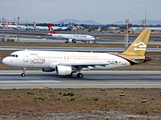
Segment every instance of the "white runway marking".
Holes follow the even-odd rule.
[[[18,75],[22,73],[0,73],[0,75],[5,75],[5,74],[9,75],[13,75],[11,74],[16,75],[14,74]]]
[[[7,80],[1,80],[0,83],[42,83],[51,82],[49,83],[54,82],[59,82],[61,81],[51,80],[36,80],[24,81],[26,80],[22,81],[9,81],[11,80],[5,81]]]
[[[63,86],[61,85],[67,86],[71,86],[69,85],[73,86],[71,85],[76,86],[76,85],[83,86],[110,86],[108,85],[113,86],[117,85],[120,86],[118,85],[122,86],[126,85],[129,86],[127,85],[133,86],[134,85],[139,86],[146,85],[144,86],[152,85],[153,86],[158,85],[156,86],[160,85],[161,85],[161,84],[42,84],[45,85],[58,85]]]

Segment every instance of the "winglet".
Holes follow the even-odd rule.
[[[50,33],[55,34],[57,33],[53,30],[53,29],[49,23],[48,26]]]
[[[150,35],[151,31],[149,30],[144,30],[135,40],[129,47],[126,51],[121,54],[130,55],[139,55],[144,56],[145,54],[146,49]]]

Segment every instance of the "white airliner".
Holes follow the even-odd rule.
[[[0,28],[3,28],[3,26],[4,25],[0,24]]]
[[[48,30],[48,27],[44,26],[37,26],[35,22],[33,22],[35,28],[41,30]]]
[[[12,28],[17,26],[15,25],[8,25],[8,24],[5,20],[5,27],[8,28]]]
[[[24,31],[27,27],[23,25],[8,25],[8,24],[5,20],[6,27],[5,25],[6,28],[19,29],[24,29]]]
[[[65,31],[71,29],[72,29],[72,28],[74,24],[73,22],[72,24],[67,27],[60,27],[60,29],[58,30]],[[53,27],[52,26],[52,28],[53,28]],[[54,28],[54,30],[55,30],[55,29]]]
[[[37,29],[42,30],[48,30],[48,27],[44,26],[37,26],[35,22],[32,23],[34,23],[34,27]],[[61,30],[63,25],[63,21],[59,26],[53,26],[52,28],[55,30]]]
[[[58,26],[52,26],[52,28],[56,31],[57,30],[61,30],[63,27],[64,23],[63,22]]]
[[[95,42],[94,40],[96,39],[94,37],[90,35],[86,35],[72,34],[57,34],[53,29],[49,23],[48,25],[48,26],[50,33],[48,34],[53,36],[51,37],[60,38],[66,39],[65,43],[70,43],[68,42],[76,43],[76,41],[89,42],[90,42],[94,41]]]
[[[73,52],[43,51],[31,51],[27,50],[23,51],[19,51],[11,53],[8,57],[6,57],[1,61],[6,65],[16,67],[20,67],[24,68],[24,70],[21,76],[25,77],[25,69],[27,68],[42,68],[43,73],[44,72],[49,72],[56,71],[57,75],[72,75],[73,73],[77,73],[77,78],[82,78],[83,76],[84,75],[80,72],[83,70],[92,70],[103,69],[101,70],[113,69],[130,66],[133,65],[144,62],[152,60],[152,58],[147,56],[145,56],[145,53],[147,45],[151,31],[147,30],[144,30],[141,34],[131,45],[127,50],[122,53],[115,54],[109,53],[98,53],[78,52]]]

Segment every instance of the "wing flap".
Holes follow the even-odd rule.
[[[105,66],[110,64],[108,63],[77,63],[69,64],[65,63],[61,63],[58,65],[71,66],[78,66],[82,67],[85,66],[83,67],[92,66]]]

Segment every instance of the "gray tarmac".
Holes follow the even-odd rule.
[[[124,37],[124,34],[122,33],[111,33],[95,32],[89,32],[81,31],[83,32],[75,31],[56,31],[57,33],[64,34],[82,34],[91,35],[99,37],[99,36],[103,36],[108,37],[106,36],[111,37]],[[41,31],[43,30],[39,31],[41,30],[31,31],[19,30],[19,34],[22,35],[27,35],[42,36],[49,36],[46,34],[50,32],[47,31]],[[5,29],[4,34],[17,34],[17,30]],[[160,34],[154,33],[153,32],[150,36],[150,38],[161,38]],[[135,38],[140,34],[135,33],[137,34],[129,33],[129,37],[133,37]],[[0,29],[0,33],[2,33],[2,29]]]
[[[99,51],[112,52],[110,51],[116,52],[120,52],[124,51],[124,48],[106,48],[90,47],[32,47],[16,46],[0,46],[0,50],[24,50],[26,49],[31,50],[46,51]],[[147,50],[145,51],[150,52],[161,52],[161,48],[147,48]]]
[[[38,70],[36,71],[26,71],[26,76],[21,78],[20,74],[23,72],[19,70],[6,70],[8,71],[3,70],[1,71],[0,72],[0,89],[15,89],[13,88],[20,89],[25,89],[32,88],[30,89],[38,88],[42,89],[42,87],[51,88],[161,88],[161,71],[83,71],[81,72],[85,75],[84,76],[83,78],[77,78],[75,73],[73,76],[58,76],[54,73],[56,72],[49,73],[45,73]]]
[[[39,38],[30,38],[32,37],[24,38],[19,38],[19,42],[34,42],[49,43],[66,43],[64,42],[67,40],[63,39],[58,38],[60,39],[56,38],[58,39],[54,38],[50,37],[51,38],[41,38],[39,35]],[[123,40],[109,40],[111,39],[105,40],[99,39],[95,39],[95,43],[104,44],[104,43],[109,44],[125,44],[125,41]],[[159,45],[161,45],[161,41],[149,41],[148,44]],[[17,41],[17,38],[10,37],[12,38],[9,39],[15,39],[13,40]],[[131,40],[130,39],[129,44],[133,43],[133,40]],[[85,42],[77,41],[75,42],[78,43],[83,43]]]
[[[40,42],[44,43],[42,42],[47,43],[65,43],[66,40],[60,39],[45,39],[47,38],[39,39],[35,39],[29,38],[31,39],[24,38],[20,38],[20,40],[18,41],[23,42]],[[123,40],[107,40],[95,39],[96,44],[97,43],[98,43],[102,44],[100,43],[104,44],[102,43],[111,44],[125,44],[125,41]],[[161,45],[161,42],[159,41],[149,41],[148,44],[159,45]],[[80,41],[76,41],[76,43],[83,43]],[[129,44],[133,43],[133,41],[130,41]]]

